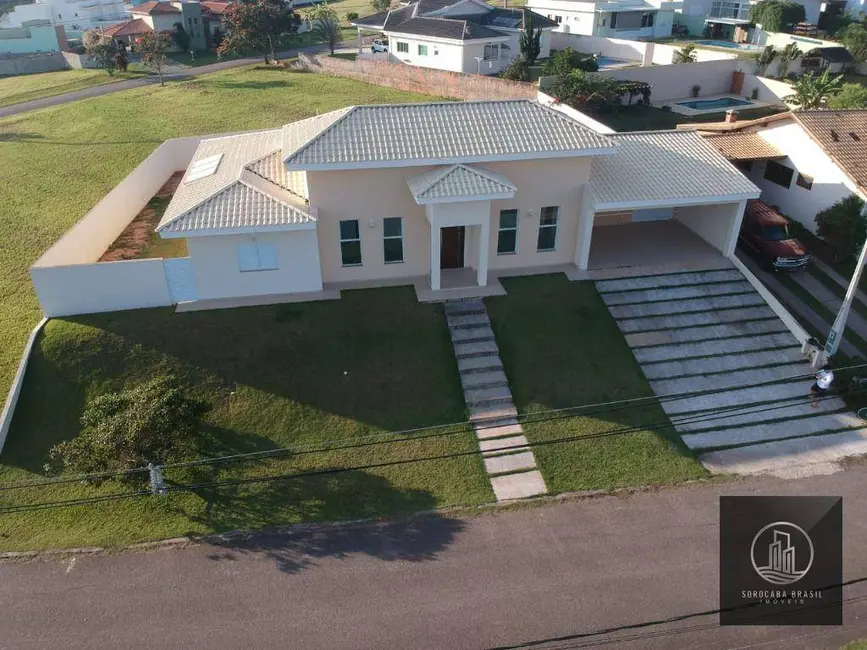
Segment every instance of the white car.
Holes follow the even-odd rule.
[[[386,53],[389,51],[388,42],[387,40],[376,39],[371,46],[371,53]]]

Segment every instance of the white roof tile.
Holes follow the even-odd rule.
[[[277,150],[245,167],[257,175],[308,201],[309,196],[305,172],[301,171],[291,172],[287,171],[282,161],[281,151]]]
[[[711,145],[695,132],[685,131],[661,131],[613,134],[609,136],[617,145],[617,153],[613,156],[601,156],[594,159],[590,179],[596,205],[661,201],[685,201],[693,198],[697,200],[723,196],[737,196],[741,198],[757,198],[761,191]]]
[[[470,199],[474,196],[513,195],[517,188],[504,176],[476,166],[459,164],[443,168],[436,168],[409,178],[407,182],[417,202],[424,202],[437,199],[460,198]]]

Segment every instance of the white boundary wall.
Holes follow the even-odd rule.
[[[0,452],[2,452],[13,417],[15,408],[19,397],[31,353],[40,332],[47,322],[48,318],[43,318],[32,331],[25,346],[25,348],[2,411],[0,414]]]
[[[654,43],[631,40],[609,38],[585,35],[556,32],[551,33],[551,49],[563,50],[568,46],[575,50],[587,54],[594,54],[641,63],[647,55],[648,49],[652,53]]]
[[[742,92],[744,96],[750,97],[754,89],[758,89],[758,95],[755,99],[769,104],[782,105],[787,105],[783,98],[792,94],[793,92],[792,86],[787,82],[765,77],[761,77],[751,74],[745,74]]]
[[[672,100],[691,97],[691,86],[701,85],[701,95],[706,96],[730,93],[733,73],[737,68],[737,59],[727,59],[707,62],[612,70],[603,72],[605,75],[620,80],[642,81],[651,84],[651,103],[657,104]]]
[[[653,64],[658,65],[669,65],[673,63],[674,55],[676,51],[680,50],[684,46],[675,46],[658,43],[653,44],[651,58]],[[737,60],[737,54],[730,53],[711,49],[705,49],[699,47],[695,48],[696,62],[704,62],[724,60]]]

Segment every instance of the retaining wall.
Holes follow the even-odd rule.
[[[39,54],[5,55],[0,54],[0,76],[11,76],[65,70],[70,69],[69,65],[61,52]]]

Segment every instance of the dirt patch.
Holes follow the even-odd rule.
[[[100,262],[120,261],[147,257],[146,253],[158,238],[155,229],[165,211],[185,172],[175,172],[148,203],[128,225],[100,258]]]

